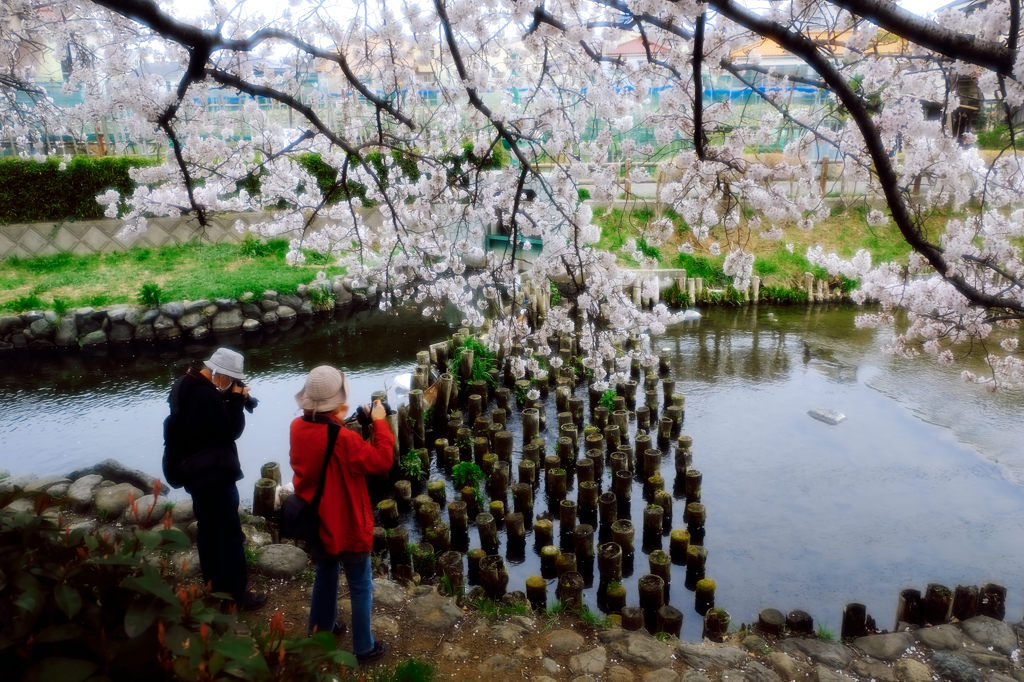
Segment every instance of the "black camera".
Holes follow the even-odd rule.
[[[353,416],[349,418],[349,422],[354,418],[363,428],[370,426],[372,423],[372,417],[364,405],[360,405]],[[387,416],[395,413],[386,400],[382,400],[381,403],[385,410]]]
[[[254,410],[259,404],[259,400],[250,394],[245,397],[244,408],[248,413],[252,414]],[[241,379],[235,379],[234,384],[242,389],[246,388],[246,384]]]

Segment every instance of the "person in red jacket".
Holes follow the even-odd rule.
[[[385,654],[385,644],[375,641],[370,628],[373,588],[370,556],[373,540],[373,510],[364,477],[387,472],[393,464],[394,437],[387,421],[385,407],[376,399],[370,411],[374,432],[372,442],[364,441],[356,432],[344,427],[340,430],[327,467],[324,487],[319,506],[321,546],[312,549],[316,569],[309,622],[309,632],[328,630],[340,635],[345,627],[336,621],[339,568],[344,568],[349,587],[352,614],[353,650],[361,664],[376,660]],[[337,369],[324,365],[310,371],[296,399],[304,414],[293,421],[290,428],[290,463],[294,473],[294,492],[308,502],[313,499],[323,467],[328,440],[327,419],[341,424],[348,410],[348,384],[345,375]]]

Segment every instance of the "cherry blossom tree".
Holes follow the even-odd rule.
[[[725,271],[745,288],[755,265],[751,236],[776,240],[790,224],[809,230],[829,212],[817,162],[823,156],[872,203],[870,224],[893,224],[914,252],[906,263],[873,263],[866,251],[846,259],[812,248],[809,259],[859,282],[854,298],[878,303],[877,312],[860,316],[864,324],[896,324],[895,353],[929,352],[947,364],[970,342],[988,354],[992,383],[1024,384],[1016,343],[1024,305],[1022,174],[1015,138],[1023,97],[1019,1],[970,3],[923,19],[886,0],[803,0],[770,3],[759,11],[733,0],[438,0],[414,2],[211,2],[199,12],[151,0],[5,0],[0,59],[4,135],[42,152],[57,134],[79,134],[100,117],[117,119],[126,144],[161,138],[169,146],[165,165],[137,170],[138,188],[132,196],[103,195],[99,200],[132,231],[156,215],[190,215],[202,227],[214,213],[258,208],[273,216],[254,228],[260,235],[291,238],[295,261],[307,247],[335,254],[353,277],[381,286],[384,306],[412,300],[427,314],[453,303],[471,326],[487,326],[490,343],[506,349],[532,332],[543,350],[553,334],[581,329],[587,365],[600,385],[616,380],[615,345],[625,333],[659,332],[678,318],[663,306],[642,311],[622,291],[633,275],[617,267],[615,255],[592,248],[600,236],[588,203],[579,201],[579,182],[588,177],[592,199],[607,202],[649,175],[637,162],[624,177],[610,160],[665,160],[658,200],[675,209],[692,231],[681,247],[726,253]],[[68,90],[84,90],[84,103],[55,115],[32,76],[47,56],[60,62]],[[1010,143],[992,159],[980,155],[969,123],[972,109],[982,105],[1008,126]],[[571,294],[534,329],[516,312],[525,292],[546,289],[551,278],[566,282]],[[755,95],[756,106],[707,97],[705,89],[725,77]],[[339,173],[326,191],[296,159],[310,151]],[[796,69],[771,66],[748,49],[767,41],[795,58]],[[779,139],[782,130],[789,140],[782,161],[759,162],[744,151]],[[671,222],[655,219],[641,229],[649,245],[664,244],[674,231]],[[510,238],[507,250],[484,250],[485,231],[497,221]],[[209,106],[224,91],[239,95],[237,107]],[[813,102],[793,100],[796,87],[815,92]],[[637,127],[654,131],[650,142],[627,135]],[[631,56],[616,48],[632,39],[638,48]],[[541,238],[544,248],[532,254],[528,238]],[[649,341],[635,351],[650,361]]]

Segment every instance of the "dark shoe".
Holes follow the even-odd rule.
[[[340,636],[345,634],[347,630],[347,627],[345,623],[341,621],[337,621],[334,625],[332,629],[332,633],[337,636]]]
[[[377,641],[374,646],[369,652],[362,654],[356,654],[357,661],[361,664],[365,664],[374,662],[380,659],[385,655],[387,648],[383,642]]]
[[[241,596],[237,601],[238,607],[242,610],[250,611],[259,609],[266,604],[267,596],[265,592],[248,591]]]

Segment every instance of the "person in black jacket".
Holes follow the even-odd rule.
[[[173,385],[169,398],[171,414],[165,427],[165,475],[171,485],[184,486],[191,496],[198,525],[197,547],[204,580],[210,583],[213,591],[229,593],[243,610],[258,608],[266,602],[266,594],[247,590],[248,579],[244,550],[244,538],[238,513],[239,497],[236,482],[243,477],[235,441],[241,436],[245,426],[244,408],[249,398],[248,387],[243,384],[243,356],[237,351],[223,347],[217,349],[201,368],[192,367]]]

